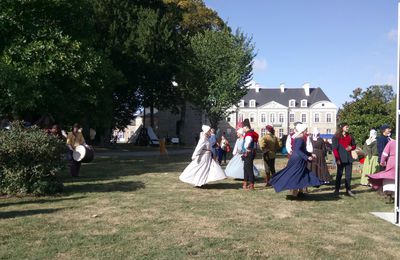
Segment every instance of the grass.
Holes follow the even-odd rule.
[[[73,180],[64,173],[65,192],[59,196],[49,197],[0,198],[0,259],[185,259],[200,258],[235,259],[256,258],[263,259],[397,259],[400,255],[400,228],[370,215],[370,211],[393,211],[393,205],[386,204],[384,199],[367,188],[355,187],[356,199],[344,196],[337,198],[332,197],[332,187],[313,188],[303,201],[286,199],[287,192],[276,193],[271,189],[264,188],[262,182],[256,184],[256,191],[241,191],[241,182],[230,179],[207,185],[202,189],[197,189],[179,181],[178,176],[187,165],[190,155],[138,158],[116,157],[96,160],[90,164],[82,165],[81,178]],[[285,163],[285,159],[278,159],[277,164],[279,170]],[[359,174],[354,174],[353,185],[359,182]]]

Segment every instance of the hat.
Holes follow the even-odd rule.
[[[296,133],[291,137],[295,138],[302,133],[307,129],[307,125],[305,124],[297,124],[295,128],[296,129]]]
[[[386,129],[390,129],[391,127],[389,125],[385,124],[383,124],[380,128],[381,131],[385,131]]]
[[[236,132],[242,135],[244,134],[244,132],[243,128],[238,128]]]
[[[271,133],[275,131],[274,130],[273,126],[269,125],[267,125],[266,128],[267,131]]]
[[[204,133],[205,131],[205,133],[209,131],[210,131],[211,127],[207,125],[202,125],[202,128],[201,128]]]
[[[245,119],[243,122],[243,127],[249,127],[247,128],[251,129],[251,127],[249,119]]]

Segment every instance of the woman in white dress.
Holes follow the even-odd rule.
[[[232,178],[239,179],[243,179],[244,177],[244,163],[242,159],[243,149],[244,138],[243,136],[244,132],[242,128],[237,129],[237,139],[233,150],[232,151],[233,156],[226,167],[225,172],[227,176]],[[253,167],[254,175],[255,177],[259,177],[259,172],[255,166]]]
[[[200,134],[200,138],[192,156],[192,161],[185,169],[179,177],[182,182],[188,183],[197,187],[200,187],[205,184],[210,182],[215,181],[221,180],[226,178],[224,171],[216,161],[212,159],[211,150],[211,145],[209,140],[210,134],[210,127],[206,125],[202,125],[202,131]]]

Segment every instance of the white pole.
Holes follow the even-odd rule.
[[[400,134],[400,100],[399,94],[400,96],[399,90],[400,92],[400,57],[400,2],[398,2],[398,39],[397,62],[397,100],[396,104],[397,108],[396,125],[396,142],[397,146],[396,151],[396,170],[395,183],[396,187],[395,194],[395,198],[394,213],[395,217],[394,222],[399,225],[400,224],[399,207],[400,206],[399,202],[400,188],[399,184],[400,184],[399,161],[400,157],[399,154],[400,150],[399,152],[400,144],[399,146]]]

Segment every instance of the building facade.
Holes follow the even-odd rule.
[[[282,84],[277,88],[262,88],[257,84],[251,87],[248,92],[242,99],[237,107],[232,108],[232,113],[226,118],[226,122],[221,122],[221,130],[225,132],[230,140],[237,123],[247,118],[250,120],[252,127],[262,136],[266,134],[265,125],[272,125],[275,129],[276,135],[281,138],[294,130],[294,122],[299,122],[306,123],[311,133],[314,127],[318,128],[321,134],[334,134],[336,127],[337,106],[327,97],[321,88],[311,88],[308,83],[299,88],[287,88]]]

